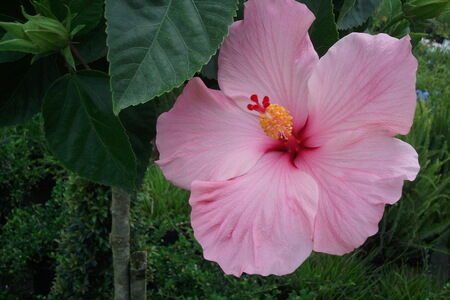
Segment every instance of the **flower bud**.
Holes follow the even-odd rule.
[[[58,50],[67,46],[70,40],[69,32],[67,30],[64,25],[57,20],[50,18],[37,15],[39,16],[27,16],[28,22],[24,23],[22,28],[27,39],[36,46],[42,52],[48,52]]]
[[[55,19],[39,15],[31,16],[23,12],[28,21],[25,24],[12,22],[0,22],[0,27],[7,31],[8,35],[8,38],[0,41],[0,51],[17,51],[35,54],[40,54],[53,51],[57,51],[66,47],[70,41],[70,35],[68,30],[62,23]]]

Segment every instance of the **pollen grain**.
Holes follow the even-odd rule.
[[[271,104],[266,108],[264,113],[259,115],[260,120],[260,124],[265,133],[270,137],[274,139],[280,139],[287,140],[292,133],[293,123],[293,118],[290,114],[290,112],[283,107],[277,104]]]

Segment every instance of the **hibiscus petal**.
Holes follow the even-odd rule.
[[[260,128],[257,116],[242,110],[236,106],[234,102],[226,97],[219,91],[208,89],[199,78],[194,78],[189,82],[171,110],[161,115],[157,122],[157,131],[156,142],[161,158],[156,162],[161,168],[166,178],[182,188],[189,189],[193,180],[224,180],[241,175],[249,170],[274,142]]]
[[[414,180],[420,168],[416,151],[410,145],[399,140],[388,136],[380,136],[366,137],[358,140],[352,134],[348,134],[352,137],[340,136],[325,146],[313,151],[303,153],[295,163],[302,169],[310,173],[318,183],[320,192],[318,210],[315,221],[314,244],[314,251],[340,255],[349,252],[363,244],[366,239],[378,231],[378,224],[383,214],[385,204],[392,204],[400,199],[404,180]]]
[[[287,154],[279,152],[271,152],[263,156],[253,169],[243,176],[226,181],[207,182],[193,181],[190,202],[192,209],[191,220],[195,236],[202,246],[206,259],[218,262],[225,273],[239,276],[243,273],[266,275],[272,274],[281,275],[291,273],[309,256],[312,249],[312,234],[313,222],[317,207],[318,194],[316,182],[308,175],[300,171],[292,165]]]
[[[309,102],[309,119],[305,134],[310,137],[309,143],[314,146],[320,145],[322,141],[340,132],[364,128],[368,130],[384,128],[392,135],[399,134],[407,134],[412,124],[416,104],[415,81],[417,62],[411,52],[410,38],[406,37],[399,40],[384,34],[372,35],[361,33],[353,33],[339,40],[320,60],[309,79],[308,88],[310,93]]]
[[[219,58],[219,69],[218,78],[220,87],[226,95],[233,98],[243,107],[249,103],[249,96],[256,93],[262,100],[262,96],[270,96],[271,102],[284,106],[296,117],[295,122],[303,124],[307,116],[306,105],[306,83],[312,69],[318,61],[318,57],[308,36],[308,30],[315,17],[305,5],[292,0],[253,0],[245,3],[245,13],[244,20],[236,22],[230,27],[230,33],[221,48]]]

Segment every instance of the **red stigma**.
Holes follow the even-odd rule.
[[[266,96],[263,98],[263,102],[262,103],[264,108],[266,108],[270,105],[270,101],[268,96]]]
[[[247,105],[247,109],[251,111],[256,111],[262,114],[264,114],[266,110],[266,108],[270,106],[270,100],[268,96],[263,97],[262,106],[259,102],[258,96],[255,94],[254,94],[250,96],[250,100],[255,103],[257,103],[255,105],[249,104]]]

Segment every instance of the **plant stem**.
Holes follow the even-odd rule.
[[[88,65],[86,61],[81,55],[76,47],[72,44],[70,44],[70,48],[72,52],[79,61],[81,62],[85,69],[89,70],[91,69],[89,65]]]
[[[144,251],[136,251],[131,255],[130,284],[130,292],[132,300],[146,300],[146,279],[147,257],[147,253]]]
[[[130,300],[130,274],[129,270],[130,256],[130,227],[129,222],[130,198],[130,193],[121,189],[113,187],[112,190],[112,202],[111,206],[112,224],[110,238],[112,248],[114,275],[114,300]]]

